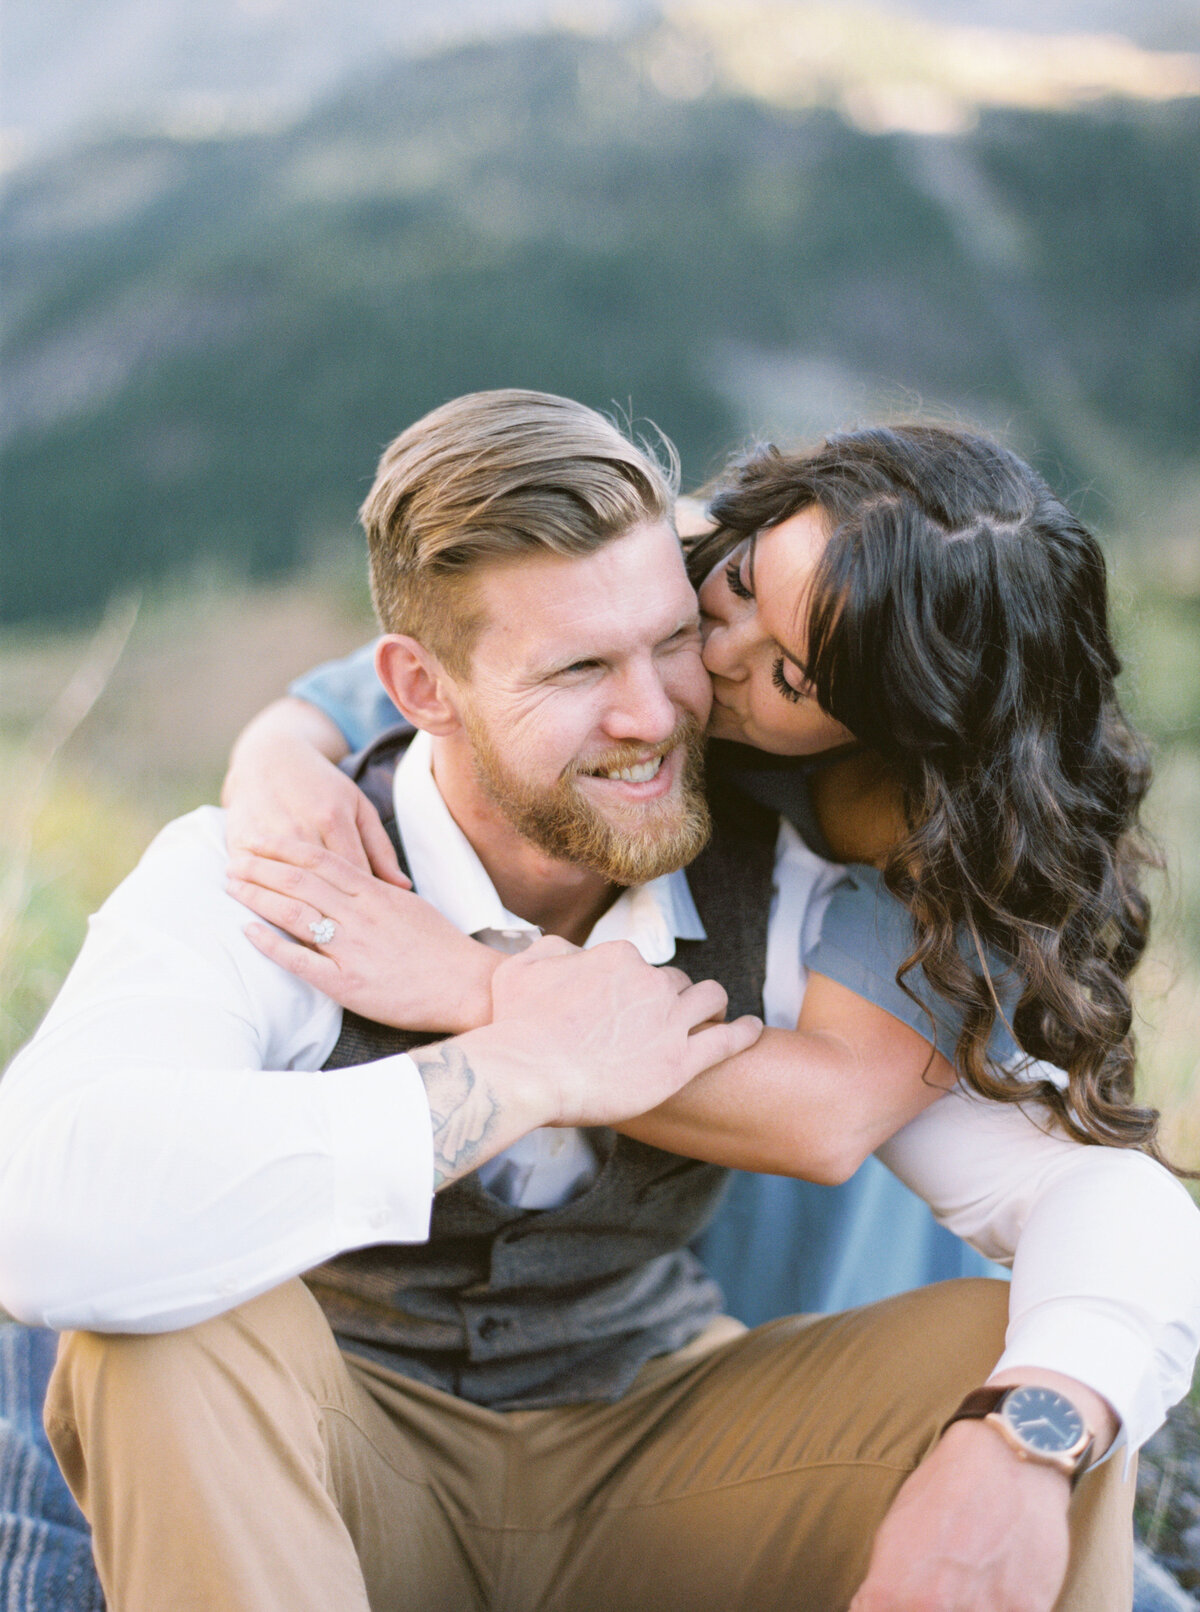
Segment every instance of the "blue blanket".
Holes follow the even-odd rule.
[[[57,1345],[55,1334],[0,1323],[0,1603],[7,1612],[104,1612],[105,1602],[94,1569],[87,1526],[57,1469],[42,1427],[42,1404]]]

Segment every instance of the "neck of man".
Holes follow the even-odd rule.
[[[433,776],[447,808],[479,858],[505,908],[519,918],[581,946],[600,917],[620,895],[620,888],[596,873],[548,855],[518,833],[481,788],[472,763],[469,745],[454,738],[433,738]]]

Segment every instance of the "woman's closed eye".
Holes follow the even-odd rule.
[[[773,662],[771,675],[774,686],[785,698],[792,702],[799,702],[810,690],[797,687],[788,681],[785,672],[785,657],[780,653]]]
[[[741,570],[741,556],[742,550],[738,550],[727,562],[725,568],[725,578],[726,584],[730,591],[736,598],[746,601],[752,601],[754,596],[751,590],[742,579]]]

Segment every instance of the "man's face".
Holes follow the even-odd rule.
[[[701,660],[697,601],[685,574],[677,539],[669,524],[641,525],[584,559],[542,555],[493,564],[480,573],[477,586],[486,624],[476,641],[469,676],[459,684],[460,712],[471,746],[476,778],[486,798],[522,836],[559,860],[590,868],[617,884],[637,884],[688,863],[704,845],[710,826],[702,791],[702,738],[712,695]]]

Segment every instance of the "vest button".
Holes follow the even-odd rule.
[[[486,1342],[498,1334],[510,1330],[513,1324],[511,1319],[501,1317],[487,1316],[479,1324],[477,1330],[481,1339]]]

